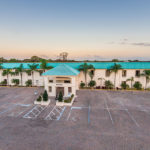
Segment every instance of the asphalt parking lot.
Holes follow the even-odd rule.
[[[43,106],[34,105],[33,102],[37,95],[34,94],[36,90],[38,94],[42,92],[43,88],[16,88],[0,87],[0,149],[5,150],[42,150],[112,150],[150,150],[150,143],[150,92],[112,91],[79,90],[77,95],[78,95],[72,107],[56,107],[52,98],[51,103],[48,107]]]

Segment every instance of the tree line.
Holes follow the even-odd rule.
[[[0,63],[7,63],[5,62],[10,63],[25,62],[40,62],[43,58],[36,56],[32,56],[31,58],[25,59],[18,59],[14,58],[6,59],[4,57],[0,57]],[[113,59],[110,61],[106,61],[92,60],[94,61],[86,60],[81,61],[73,60],[64,60],[66,61],[59,59],[54,59],[56,60],[49,59],[45,59],[43,60],[46,60],[48,62],[84,62],[82,61],[87,62],[125,62],[122,60],[117,59]],[[143,61],[135,60],[126,60],[129,62],[141,62]]]

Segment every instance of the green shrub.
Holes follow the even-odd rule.
[[[84,88],[85,87],[85,83],[83,82],[81,82],[80,85],[81,88]]]
[[[43,94],[43,101],[48,101],[48,95],[46,89]]]
[[[40,95],[37,99],[38,102],[41,102],[42,101],[42,97]]]
[[[122,82],[121,85],[122,89],[128,89],[129,87],[129,86],[126,82]]]
[[[113,87],[113,85],[111,81],[110,80],[106,80],[105,83],[105,87],[108,89],[112,89]]]
[[[58,101],[61,102],[63,101],[63,96],[62,92],[60,92],[58,97]]]
[[[20,82],[19,79],[12,79],[12,83],[16,84],[14,85],[19,85]]]
[[[70,96],[69,98],[64,100],[65,103],[71,103],[72,99]]]
[[[25,82],[26,86],[32,86],[32,80],[28,80]]]
[[[88,83],[89,88],[90,87],[94,87],[96,85],[96,81],[92,80]]]
[[[71,97],[72,99],[74,96],[74,94],[72,94]]]
[[[7,80],[4,80],[0,82],[0,85],[7,85]]]
[[[133,87],[138,90],[141,90],[142,88],[142,84],[138,81],[134,83]]]
[[[63,101],[66,103],[71,103],[72,100],[74,96],[74,94],[72,94],[71,97],[68,98]]]

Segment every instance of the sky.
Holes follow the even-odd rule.
[[[0,57],[6,57],[27,58],[36,55],[45,58],[56,58],[62,52],[69,52],[69,59],[93,59],[101,60],[117,58],[122,59],[133,59],[150,60],[150,0],[0,0]]]

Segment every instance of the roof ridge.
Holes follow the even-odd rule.
[[[65,64],[61,64],[59,65],[54,68],[47,71],[42,74],[43,75],[78,75],[80,72],[73,68]]]

